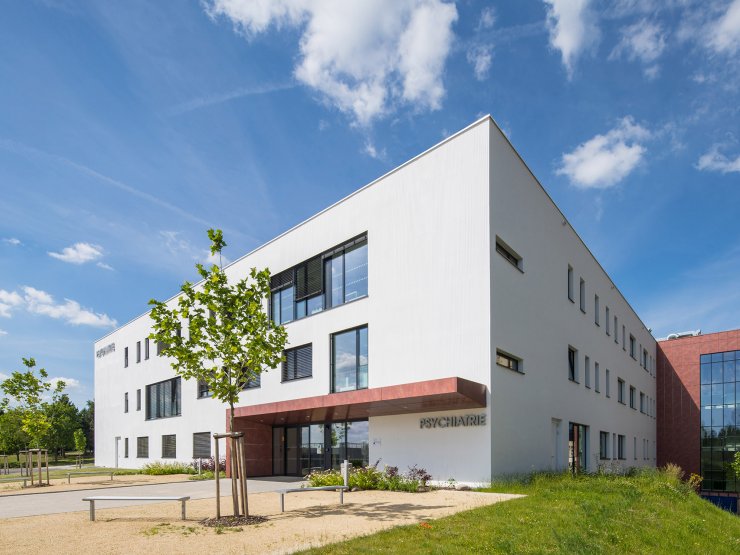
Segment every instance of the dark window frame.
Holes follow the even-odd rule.
[[[150,344],[149,339],[148,337],[144,339],[144,360],[148,360],[150,357]]]
[[[522,359],[499,349],[496,349],[496,364],[499,366],[515,372],[520,374],[524,374],[524,371],[522,369]]]
[[[125,438],[124,439],[124,458],[129,458],[129,438],[127,437]]]
[[[306,344],[284,350],[284,359],[281,365],[281,383],[296,381],[313,377],[312,373],[313,365],[313,359],[312,343]],[[308,374],[304,370],[299,372],[300,362],[308,360]]]
[[[161,441],[162,459],[177,459],[177,434],[162,434]],[[172,443],[170,446],[170,441]]]
[[[620,378],[619,377],[617,381],[618,383],[618,395],[617,397],[620,404],[626,405],[625,398],[625,381]]]
[[[124,413],[128,413],[129,411],[129,396],[128,392],[125,392],[124,395]]]
[[[522,273],[524,272],[523,267],[523,258],[512,248],[505,242],[500,237],[496,236],[495,247],[496,252]]]
[[[608,432],[600,431],[600,438],[599,436],[600,444],[600,450],[599,454],[600,460],[610,460],[608,453],[608,449],[610,437],[610,433]]]
[[[568,346],[568,377],[569,381],[577,384],[579,383],[578,368],[578,350],[571,346]]]
[[[331,393],[338,393],[368,389],[369,387],[369,326],[366,324],[335,332],[330,335],[330,355]],[[336,391],[335,382],[335,337],[353,331],[355,332],[355,389],[340,391]],[[367,385],[364,387],[356,387],[360,382],[360,370],[362,365],[360,364],[361,348],[361,335],[360,333],[362,329],[367,330],[368,357],[367,372]]]
[[[141,341],[137,341],[136,344],[136,362],[137,364],[141,362]]]
[[[129,355],[128,357],[129,352],[128,347],[124,347],[124,368],[127,368],[129,365]]]
[[[149,436],[137,436],[137,449],[136,458],[149,458]]]
[[[182,416],[182,381],[180,376],[145,385],[145,420],[157,420]],[[164,402],[165,393],[159,393],[159,387],[163,387],[168,383],[178,384],[175,388],[176,401],[175,405],[176,411],[174,414],[167,414],[159,416],[152,416],[151,411],[152,407],[151,394],[155,387],[158,400],[157,405],[157,412],[159,412],[159,401]],[[173,405],[172,397],[170,397],[170,404]],[[172,386],[170,386],[170,395],[172,395]],[[163,404],[165,410],[166,408]]]
[[[137,389],[136,392],[136,411],[140,411],[141,409],[141,389]]]
[[[207,459],[212,456],[212,452],[211,437],[210,432],[193,432],[193,459]],[[202,444],[203,436],[205,436],[206,442],[208,446],[208,455],[203,455],[203,452],[197,450],[203,447]]]

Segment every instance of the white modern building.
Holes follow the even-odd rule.
[[[288,330],[289,348],[282,368],[265,373],[241,393],[236,428],[245,431],[251,475],[301,475],[312,469],[336,466],[346,457],[355,463],[424,467],[437,481],[484,482],[498,475],[574,466],[594,472],[599,466],[654,466],[656,457],[655,340],[492,119],[487,116],[229,265],[225,271],[233,280],[245,276],[251,267],[271,268],[273,291],[269,311]],[[158,459],[190,460],[212,454],[208,434],[226,430],[226,408],[195,383],[176,378],[168,362],[147,339],[152,326],[147,312],[95,343],[96,465],[136,467]]]

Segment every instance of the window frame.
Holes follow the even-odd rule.
[[[572,266],[568,264],[568,283],[567,281],[568,288],[567,290],[568,298],[571,302],[575,304],[574,280],[574,270]]]
[[[595,325],[600,327],[600,299],[598,294],[594,294],[594,321]]]
[[[524,273],[523,264],[523,258],[512,248],[498,236],[496,236],[495,243],[495,249],[497,253],[513,266],[521,272]]]
[[[147,336],[144,340],[144,360],[148,360],[150,357],[150,342],[148,337]]]
[[[626,405],[625,398],[625,383],[624,379],[618,378],[618,394],[617,399],[620,404]]]
[[[586,283],[584,279],[580,276],[579,289],[579,305],[580,309],[584,314],[587,312],[586,307]]]
[[[367,323],[359,326],[354,327],[335,332],[330,335],[330,393],[340,393],[369,389],[369,327]],[[336,391],[335,342],[336,336],[355,331],[355,388],[340,391]],[[361,335],[360,333],[362,329],[367,330],[368,365],[367,363],[367,385],[361,388],[356,386],[360,383],[360,377]]]
[[[600,431],[599,442],[600,449],[599,456],[600,460],[609,460],[609,446],[610,432]]]
[[[147,459],[149,458],[149,436],[137,436],[137,445],[136,458]],[[142,448],[141,450],[142,443],[145,447],[145,454],[141,454]]]
[[[578,360],[578,349],[570,345],[568,347],[568,380],[574,383],[579,384]]]
[[[175,377],[145,385],[145,420],[149,421],[180,417],[182,416],[182,380],[180,376]],[[177,409],[177,413],[163,416],[152,416],[151,412],[150,391],[156,386],[164,386],[162,385],[171,382],[177,384],[176,391],[177,401],[176,405]],[[157,388],[157,397],[160,395]],[[172,386],[170,386],[170,394],[172,391]],[[170,403],[172,403],[172,399],[170,399]]]
[[[177,434],[163,434],[161,437],[161,445],[162,459],[177,459]],[[166,441],[174,441],[174,450],[170,456],[170,453],[166,454],[165,449],[167,446]],[[165,438],[173,438],[172,440]]]
[[[524,374],[524,371],[522,369],[522,359],[500,349],[496,349],[496,365],[507,369],[520,374]],[[500,357],[503,360],[499,360]]]
[[[313,378],[313,350],[312,343],[309,343],[293,347],[284,351],[284,356],[283,361],[281,364],[281,383],[291,382],[306,379]],[[305,375],[299,375],[298,368],[300,359],[299,356],[299,351],[309,349],[308,355],[303,355],[308,357],[309,366],[309,373]],[[288,368],[289,359],[288,354],[295,352],[294,360],[295,362],[295,367],[292,373],[294,377],[288,377],[292,370]]]

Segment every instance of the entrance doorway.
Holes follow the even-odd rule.
[[[569,467],[572,473],[577,474],[587,470],[587,449],[588,427],[584,425],[571,422],[569,422]]]
[[[282,426],[273,428],[273,475],[305,476],[311,472],[329,469],[339,469],[342,462],[346,459],[356,466],[364,466],[369,464],[369,429],[367,420],[359,421],[322,423],[299,426]]]

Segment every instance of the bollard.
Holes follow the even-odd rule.
[[[341,466],[341,470],[343,479],[343,482],[345,486],[349,486],[349,464],[348,460],[344,460],[344,461]]]

